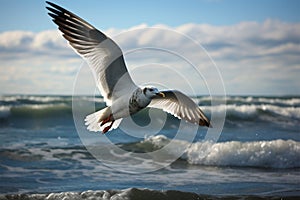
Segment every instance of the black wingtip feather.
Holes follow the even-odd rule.
[[[51,14],[53,13],[57,15],[58,16],[62,13],[60,12],[59,11],[54,9],[50,7],[46,7],[47,10],[50,11],[48,14]],[[50,12],[51,12],[52,13],[50,13]]]
[[[48,13],[49,16],[53,18],[52,22],[53,21],[54,21],[57,16],[58,18],[58,16],[52,13]]]
[[[59,6],[58,5],[48,1],[45,2],[54,8],[62,12],[68,11],[67,10]],[[46,8],[47,8],[47,7],[46,6]],[[48,6],[48,8],[49,8],[49,7]]]
[[[204,118],[199,120],[199,125],[201,126],[205,126],[210,128],[214,128],[213,127],[212,125],[208,119],[207,120],[205,116]]]

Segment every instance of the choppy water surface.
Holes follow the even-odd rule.
[[[169,116],[164,128],[155,135],[149,134],[146,129],[136,133],[137,137],[130,137],[119,128],[105,135],[98,133],[87,133],[90,140],[105,138],[101,143],[93,143],[89,146],[84,146],[75,127],[72,114],[72,97],[64,96],[15,96],[0,96],[0,191],[1,195],[10,194],[44,194],[43,198],[51,193],[54,197],[59,194],[64,195],[81,195],[85,190],[87,195],[104,194],[106,189],[107,200],[116,194],[127,196],[152,192],[172,190],[186,192],[185,195],[204,195],[200,197],[243,197],[253,195],[260,197],[277,196],[300,196],[300,97],[227,97],[227,104],[214,105],[214,109],[220,112],[227,111],[225,126],[217,143],[203,140],[206,132],[206,128],[200,128],[192,142],[182,139],[173,139],[179,122],[176,118]],[[126,173],[138,167],[152,167],[151,158],[143,157],[137,160],[130,160],[134,154],[153,152],[163,148],[172,141],[175,145],[160,153],[160,158],[154,164],[163,166],[157,170],[146,173]],[[211,106],[209,97],[194,98],[199,104],[205,113],[210,113]],[[100,108],[105,106],[102,98],[80,97],[75,97],[77,101],[88,102],[96,102],[95,107]],[[133,118],[137,124],[147,123],[148,115],[146,111]],[[163,157],[177,155],[178,150],[184,153],[170,165],[164,161]],[[105,157],[103,162],[99,161],[90,153],[91,149],[100,152]],[[113,144],[124,151],[120,153],[109,147]],[[120,159],[126,161],[126,165],[117,165]],[[126,189],[128,188],[146,188],[149,190]],[[165,192],[158,193],[172,199]],[[114,190],[113,195],[110,190]]]

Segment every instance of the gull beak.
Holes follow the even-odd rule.
[[[161,92],[157,93],[156,95],[164,98],[165,96],[165,94]]]

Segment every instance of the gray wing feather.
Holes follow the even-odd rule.
[[[162,91],[165,95],[165,97],[158,97],[158,96],[153,99],[149,105],[149,107],[152,107],[164,110],[164,111],[169,113],[180,119],[184,119],[189,122],[203,126],[211,127],[211,123],[196,103],[190,98],[181,92],[179,91],[173,90],[169,90],[171,91]]]
[[[52,7],[45,7],[51,12],[47,13],[53,18],[53,22],[58,25],[58,29],[63,33],[63,37],[68,40],[69,44],[87,61],[90,67],[94,70],[98,88],[108,105],[111,105],[111,102],[121,96],[127,94],[129,89],[132,89],[137,87],[131,78],[127,70],[122,51],[116,43],[94,27],[84,20],[71,12],[51,2],[46,2]]]

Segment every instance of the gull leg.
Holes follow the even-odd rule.
[[[110,115],[101,122],[100,126],[102,126],[108,122],[112,121],[111,118],[112,118],[112,114]]]
[[[108,131],[112,126],[115,120],[114,120],[110,122],[112,123],[111,124],[103,129],[103,133],[104,135],[107,131],[108,133]]]

